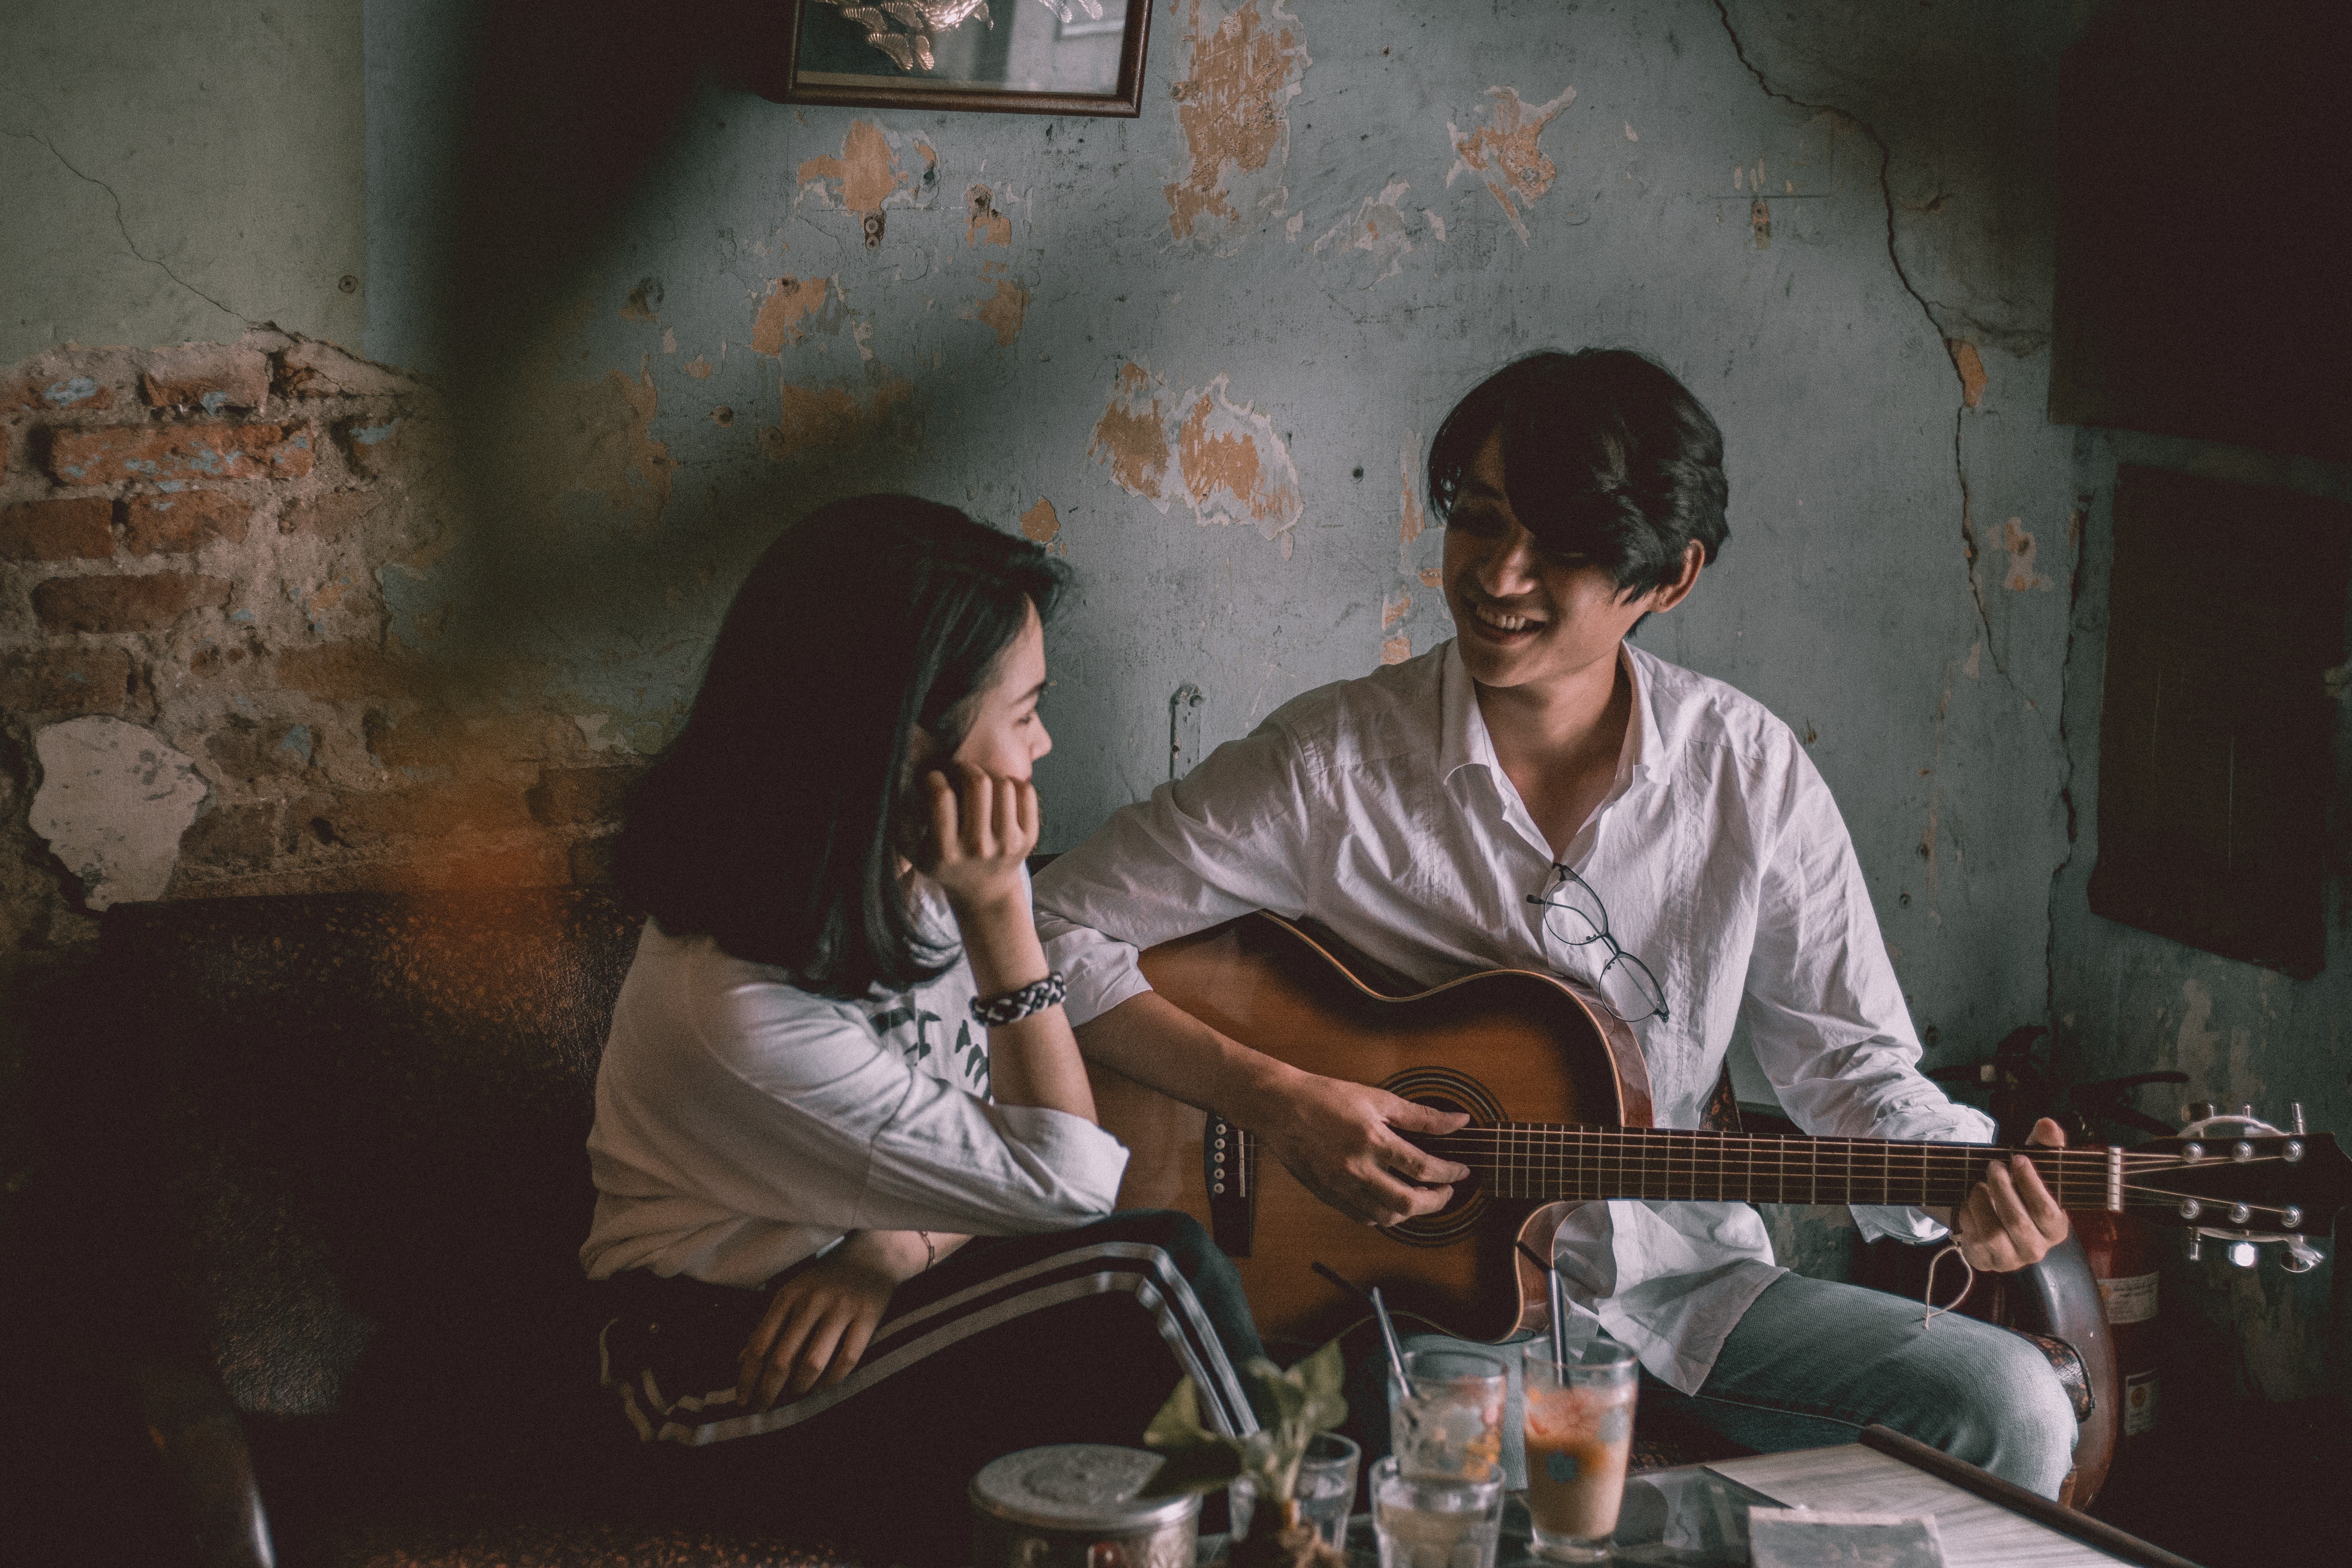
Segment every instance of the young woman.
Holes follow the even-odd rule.
[[[1089,1084],[1033,924],[1024,859],[1038,838],[1033,766],[1052,744],[1036,710],[1046,684],[1043,631],[1066,576],[1038,548],[919,499],[874,495],[825,507],[785,532],[755,566],[726,616],[688,724],[633,797],[618,847],[622,887],[651,912],[603,1055],[589,1151],[599,1200],[582,1260],[605,1296],[602,1375],[641,1440],[698,1450],[677,1467],[769,1519],[851,1532],[907,1559],[968,1549],[967,1480],[990,1458],[1045,1442],[1133,1442],[1181,1374],[1195,1377],[1208,1416],[1238,1432],[1255,1428],[1234,1366],[1260,1352],[1234,1274],[1195,1223],[1172,1214],[1110,1215],[1127,1152],[1097,1125]]]

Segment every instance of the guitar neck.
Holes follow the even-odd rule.
[[[1622,1199],[1941,1206],[1960,1205],[1994,1163],[2025,1154],[2063,1207],[2120,1208],[2124,1202],[2122,1152],[2105,1148],[2020,1150],[1990,1145],[1755,1135],[1706,1131],[1506,1122],[1416,1141],[1432,1152],[1471,1167],[1496,1196],[1545,1201]]]

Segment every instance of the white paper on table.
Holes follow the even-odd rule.
[[[1945,1561],[1935,1517],[1749,1507],[1749,1543],[1753,1568],[1944,1568]]]

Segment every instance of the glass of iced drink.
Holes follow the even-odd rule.
[[[1622,1501],[1637,1391],[1638,1365],[1630,1349],[1604,1338],[1595,1338],[1582,1353],[1564,1363],[1554,1358],[1548,1343],[1524,1349],[1524,1428],[1528,1479],[1527,1500],[1536,1550],[1549,1559],[1583,1563],[1605,1562]]]
[[[1413,1350],[1405,1355],[1405,1383],[1401,1386],[1393,1369],[1389,1373],[1391,1449],[1404,1475],[1478,1477],[1499,1464],[1507,1376],[1504,1363],[1493,1355],[1448,1348]]]
[[[1401,1471],[1395,1455],[1376,1463],[1370,1481],[1373,1520],[1381,1568],[1495,1568],[1504,1499],[1502,1468],[1496,1464],[1478,1475],[1415,1475]]]
[[[1344,1552],[1347,1526],[1355,1492],[1360,1449],[1354,1440],[1326,1431],[1311,1436],[1301,1459],[1295,1488],[1300,1522],[1309,1526],[1326,1544]],[[1247,1533],[1255,1506],[1255,1483],[1246,1475],[1234,1480],[1229,1494],[1230,1531],[1236,1541]]]

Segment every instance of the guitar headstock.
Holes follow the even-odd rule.
[[[2291,1272],[2307,1272],[2320,1258],[2304,1237],[2333,1231],[2338,1211],[2352,1201],[2352,1163],[2330,1134],[2305,1131],[2301,1106],[2294,1107],[2291,1129],[2280,1129],[2252,1116],[2250,1107],[2238,1115],[2207,1115],[2191,1121],[2179,1134],[2137,1144],[2125,1152],[2126,1207],[2157,1222],[2189,1228],[2189,1256],[2198,1258],[2204,1239],[2224,1242],[2231,1263],[2251,1268],[2262,1244],[2284,1245],[2283,1265]]]

